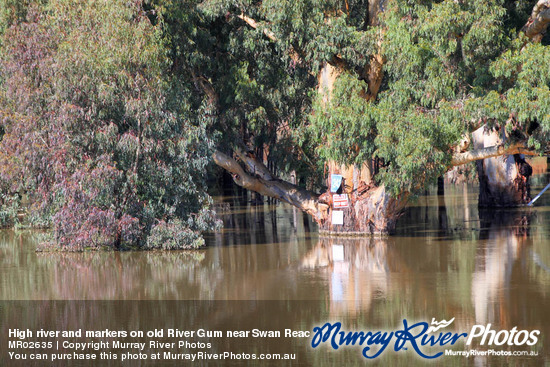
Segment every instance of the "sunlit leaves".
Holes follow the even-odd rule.
[[[481,0],[462,2],[447,0],[438,2],[397,0],[389,2],[382,17],[383,40],[380,48],[385,58],[385,76],[381,91],[375,101],[360,100],[361,90],[346,73],[343,77],[343,84],[337,83],[331,101],[316,104],[311,126],[318,133],[319,151],[324,158],[346,163],[360,163],[361,159],[381,158],[384,163],[378,181],[388,186],[395,195],[404,190],[414,192],[432,182],[449,168],[451,155],[456,144],[470,129],[484,122],[491,127],[504,127],[511,116],[515,116],[513,129],[522,129],[525,133],[534,126],[533,121],[546,121],[548,80],[549,76],[547,46],[539,45],[525,46],[526,42],[513,26],[526,21],[525,7],[520,8],[502,0]],[[548,129],[543,122],[534,135],[545,134]],[[541,145],[542,136],[529,142]],[[525,18],[512,20],[513,16]]]
[[[330,92],[326,91],[315,102],[313,111],[310,119],[312,124],[310,128],[319,140],[319,152],[322,158],[350,164],[360,164],[372,158],[375,148],[373,141],[377,134],[377,130],[375,117],[377,113],[375,104],[367,103],[361,95],[366,87],[365,83],[360,81],[353,75],[346,73],[339,76],[329,98],[324,97]]]

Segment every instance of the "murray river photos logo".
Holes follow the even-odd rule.
[[[444,351],[433,352],[433,347],[439,347],[452,346],[460,340],[465,342],[466,346],[475,342],[483,346],[520,346],[524,345],[532,346],[537,343],[540,330],[518,330],[516,326],[510,330],[492,330],[491,324],[483,325],[474,325],[469,333],[456,333],[442,330],[453,324],[454,318],[448,321],[444,320],[438,322],[433,318],[431,324],[420,322],[412,324],[403,319],[403,329],[392,331],[344,331],[340,322],[331,323],[327,322],[322,326],[314,327],[311,345],[314,349],[323,344],[327,344],[335,350],[347,346],[358,346],[362,348],[361,355],[366,358],[371,359],[379,357],[388,347],[393,346],[394,352],[412,350],[422,357],[428,359],[434,359],[442,356]],[[426,351],[430,347],[430,352]]]

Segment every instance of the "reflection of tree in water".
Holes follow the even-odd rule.
[[[389,272],[387,261],[387,239],[371,237],[363,238],[351,238],[325,237],[319,239],[317,246],[313,249],[302,259],[301,264],[303,268],[325,268],[328,275],[328,289],[330,300],[330,310],[332,315],[358,313],[369,309],[373,299],[378,295],[387,293]]]
[[[501,213],[493,212],[480,212],[481,231],[477,231],[479,240],[468,241],[455,239],[449,240],[433,240],[413,238],[365,238],[359,239],[323,238],[301,261],[303,267],[325,272],[330,314],[334,316],[361,314],[369,323],[382,324],[405,317],[430,320],[432,316],[448,319],[456,317],[454,325],[458,329],[469,330],[473,325],[491,323],[496,329],[511,329],[516,326],[521,329],[540,329],[542,334],[550,335],[550,294],[545,291],[548,280],[532,276],[547,270],[533,261],[531,226],[532,215],[527,212],[510,211]],[[545,348],[550,341],[545,337]]]
[[[495,323],[507,328],[511,328],[519,324],[524,327],[539,328],[546,328],[546,333],[550,333],[550,317],[547,311],[550,307],[550,296],[549,292],[542,291],[532,273],[534,268],[536,272],[540,271],[540,265],[533,261],[533,240],[530,224],[535,218],[534,214],[530,212],[515,211],[511,212],[480,212],[482,227],[481,238],[485,240],[479,254],[476,258],[476,267],[472,282],[472,296],[475,307],[475,313],[476,321],[480,323]]]
[[[550,296],[532,273],[538,266],[533,260],[533,244],[534,240],[532,223],[536,218],[535,212],[516,210],[509,211],[480,211],[481,231],[474,271],[472,277],[472,302],[474,306],[474,317],[477,324],[493,324],[492,329],[509,330],[516,326],[519,330],[540,330],[539,342],[534,348],[539,351],[539,358],[543,358],[542,351],[550,348],[550,340],[543,336],[550,334],[550,318],[547,311],[550,307]],[[487,363],[487,357],[476,356],[476,363]],[[525,362],[518,360],[519,364]]]
[[[529,224],[531,220],[532,214],[527,212],[506,212],[480,211],[480,220],[482,230],[480,236],[482,241],[476,261],[475,269],[472,280],[472,300],[474,305],[476,323],[484,324],[489,323],[498,323],[505,327],[510,326],[509,314],[511,287],[513,276],[519,277],[525,272],[525,268],[528,248],[531,242],[529,235]]]
[[[197,266],[204,258],[204,253],[195,251],[143,252],[131,252],[127,253],[113,252],[99,252],[95,251],[79,253],[37,253],[37,269],[48,269],[46,276],[50,279],[45,279],[44,294],[36,293],[34,298],[73,299],[177,299],[180,292],[179,287],[188,286],[187,281]]]
[[[295,208],[285,205],[268,204],[244,206],[231,206],[227,203],[217,203],[218,216],[223,222],[223,229],[215,234],[206,235],[208,245],[225,246],[247,244],[270,244],[282,242],[286,242],[298,233],[309,232],[309,224],[311,220],[308,215],[301,212],[297,212]],[[298,221],[298,216],[302,218],[301,222]]]
[[[447,297],[446,292],[453,292],[453,277],[447,273],[433,273],[441,271],[439,265],[426,255],[424,245],[398,238],[387,237],[345,238],[332,237],[320,239],[316,247],[305,256],[301,263],[305,269],[314,268],[318,271],[324,271],[328,284],[327,294],[330,317],[357,317],[371,326],[375,325],[386,328],[392,328],[402,325],[403,318],[423,320],[430,320],[434,316],[449,319],[455,316],[462,317],[461,325],[465,325],[469,322],[467,312],[462,306],[462,302],[456,302]]]
[[[44,287],[44,274],[37,274],[34,265],[36,262],[36,253],[33,251],[36,245],[43,237],[43,232],[38,230],[28,231],[17,231],[6,229],[0,231],[0,277],[1,281],[0,294],[0,299],[27,299],[29,294],[41,299],[40,292]],[[29,251],[29,247],[33,250]]]

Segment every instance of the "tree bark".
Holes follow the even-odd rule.
[[[500,143],[487,147],[482,147],[480,146],[471,151],[454,154],[451,161],[451,166],[457,166],[480,160],[506,155],[519,154],[528,155],[532,156],[537,154],[535,152],[525,147],[523,143],[515,143],[507,145]]]
[[[524,150],[517,146],[517,144],[513,144],[506,148],[503,146],[506,139],[503,132],[495,131],[485,131],[485,127],[481,127],[472,134],[474,148],[478,151],[489,151],[494,152],[495,148],[500,154],[476,162],[480,186],[478,205],[481,207],[506,207],[517,206],[529,202],[530,189],[529,184],[529,177],[531,174],[530,166],[525,162],[521,154]],[[486,149],[485,145],[493,145]]]
[[[406,193],[402,194],[398,197],[392,197],[386,190],[384,185],[369,188],[362,192],[358,190],[353,192],[343,191],[349,197],[349,207],[341,209],[335,209],[333,205],[329,208],[329,216],[326,221],[319,223],[319,230],[321,234],[336,235],[340,235],[391,234],[395,229],[396,222],[406,205],[408,197]],[[343,211],[343,224],[334,224],[332,221],[332,213],[338,211]],[[331,195],[328,192],[322,195]]]
[[[523,28],[525,35],[535,42],[540,42],[547,28],[550,23],[550,0],[539,0],[532,10],[532,13],[527,23]]]
[[[328,208],[328,205],[319,200],[319,196],[309,191],[287,182],[274,179],[268,180],[254,174],[247,173],[237,161],[231,157],[221,152],[216,151],[213,156],[214,162],[218,165],[231,173],[236,184],[247,189],[282,201],[288,203],[309,214],[317,221],[321,221],[327,216],[326,212]],[[258,160],[257,164],[262,164]]]

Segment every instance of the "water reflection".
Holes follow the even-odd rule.
[[[513,276],[518,277],[523,276],[526,271],[526,261],[529,257],[529,253],[532,241],[529,235],[529,224],[532,220],[534,213],[518,211],[514,212],[499,212],[481,211],[480,216],[485,228],[481,236],[485,240],[476,259],[476,263],[472,281],[472,297],[474,305],[476,323],[482,324],[498,322],[506,327],[510,326],[509,319],[509,311],[505,308],[510,302],[511,284]]]
[[[418,248],[418,242],[404,244],[412,238],[323,238],[302,260],[302,267],[326,272],[329,314],[333,317],[370,314],[375,325],[383,320],[398,320],[402,317],[427,320],[438,314],[440,319],[456,317],[454,328],[467,331],[475,324],[492,324],[494,329],[539,329],[542,335],[550,335],[550,287],[548,267],[534,249],[539,241],[540,228],[530,226],[539,219],[533,211],[479,212],[480,229],[477,241],[440,240],[434,242],[435,246]],[[542,337],[536,348],[542,353],[550,347],[550,340]],[[490,360],[486,357],[476,357],[476,363],[480,362],[484,365]],[[407,250],[404,246],[415,246],[416,254]],[[429,249],[436,250],[437,254],[428,254]],[[469,251],[470,257],[463,257]]]
[[[327,273],[328,294],[330,302],[330,315],[355,314],[368,311],[373,299],[388,292],[388,282],[390,270],[388,265],[387,254],[388,240],[381,238],[344,238],[331,237],[327,238],[320,238],[317,245],[302,259],[301,264],[304,269],[319,269]]]
[[[413,204],[399,221],[396,235],[388,238],[320,238],[308,228],[315,228],[308,219],[287,206],[267,204],[250,207],[226,205],[223,217],[226,227],[222,232],[208,235],[208,247],[199,251],[147,252],[36,253],[34,249],[41,233],[0,231],[0,299],[121,300],[245,300],[223,310],[213,308],[211,314],[190,310],[197,326],[207,321],[217,327],[233,317],[241,324],[253,326],[254,320],[264,319],[273,324],[289,321],[295,327],[308,327],[326,319],[345,321],[350,328],[395,328],[406,318],[411,320],[454,319],[456,330],[469,330],[473,325],[490,323],[497,329],[539,329],[544,337],[536,347],[542,353],[536,364],[549,362],[550,338],[550,251],[547,238],[550,232],[550,198],[542,198],[539,206],[528,211],[479,212],[476,205],[476,190],[466,186],[445,187],[446,196],[427,195]],[[81,311],[73,310],[70,317],[81,318]],[[52,310],[46,305],[42,310],[44,317]],[[170,313],[170,306],[163,306],[162,315]],[[266,309],[257,309],[264,300]],[[113,320],[109,316],[103,323],[107,324]],[[531,361],[518,359],[520,365]],[[119,311],[112,311],[122,319]]]

